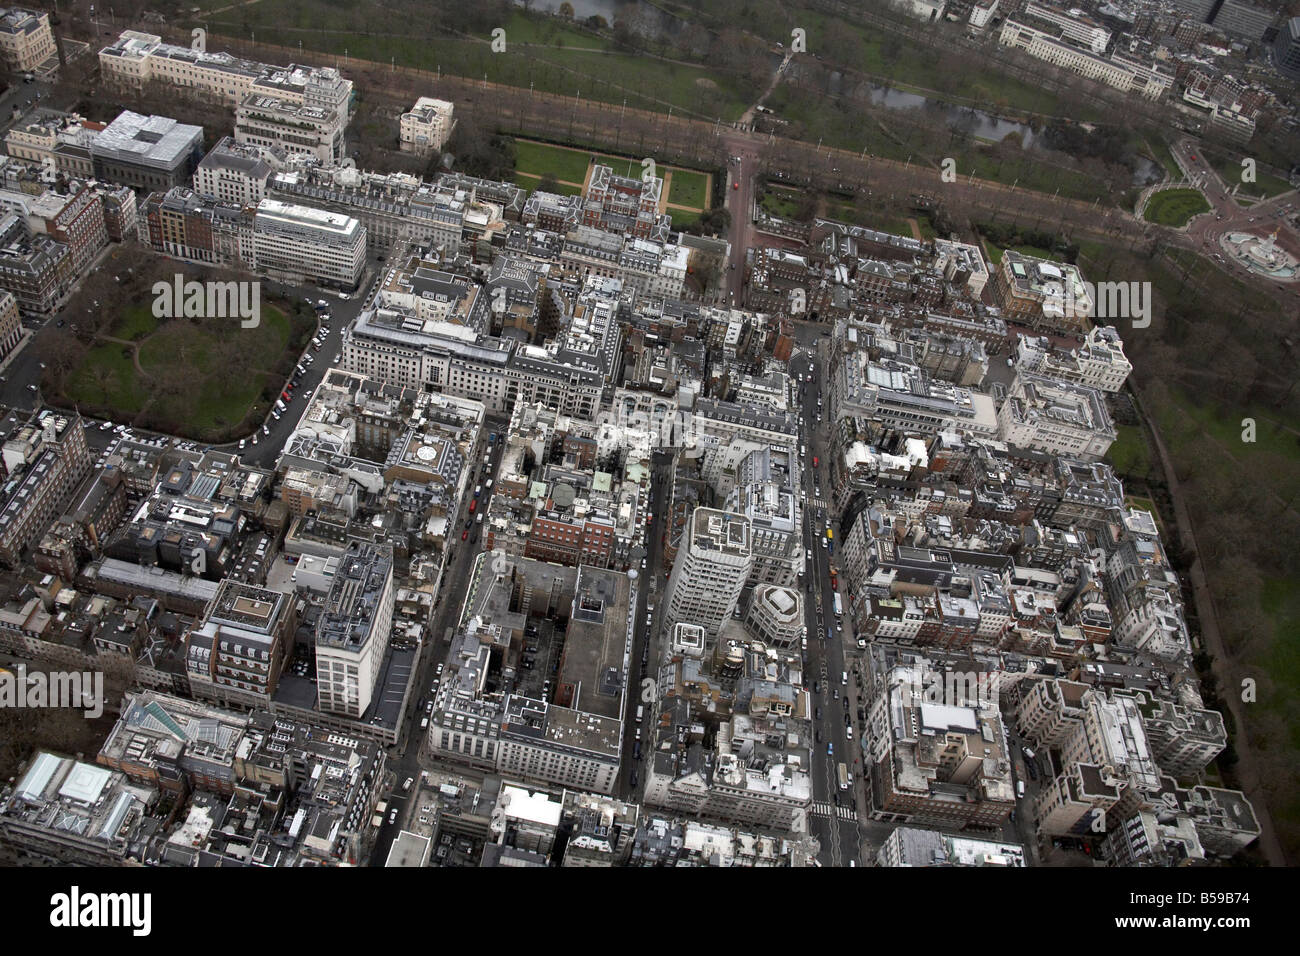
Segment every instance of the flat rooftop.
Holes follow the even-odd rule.
[[[631,582],[625,573],[583,566],[579,570],[558,678],[556,700],[582,711],[616,719],[621,715],[625,683],[624,658],[631,624],[630,615]]]

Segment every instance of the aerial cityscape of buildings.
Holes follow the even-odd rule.
[[[1215,769],[1235,730],[1202,686],[1184,562],[1155,504],[1128,493],[1109,456],[1130,427],[1128,317],[1101,313],[1087,264],[1048,252],[881,231],[831,217],[795,224],[759,217],[747,248],[683,231],[670,177],[593,155],[584,181],[549,190],[471,176],[440,160],[465,116],[454,101],[423,95],[397,117],[393,150],[429,161],[424,173],[359,169],[353,153],[360,95],[345,67],[265,64],[129,28],[103,37],[98,77],[123,95],[164,87],[229,115],[222,130],[124,108],[102,121],[41,107],[9,123],[0,160],[0,384],[29,364],[33,332],[80,318],[82,287],[116,272],[118,254],[248,283],[308,318],[287,365],[265,355],[266,417],[207,443],[47,404],[33,372],[24,407],[4,408],[0,500],[0,668],[105,673],[114,689],[93,741],[70,748],[39,743],[0,793],[0,863],[84,866],[991,867],[1220,865],[1241,861],[1263,833],[1259,809]],[[1102,13],[1029,2],[912,0],[917,20],[954,19],[1032,57],[1144,99],[1177,102],[1248,136],[1276,100],[1257,73],[1235,79],[1202,53],[1217,43],[1265,49],[1280,74],[1300,77],[1300,22],[1237,0],[1108,3]],[[53,69],[59,57],[47,12],[0,10],[0,59],[11,75]],[[739,158],[708,181],[724,193],[739,174]]]

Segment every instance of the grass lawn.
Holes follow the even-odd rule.
[[[210,33],[247,37],[291,48],[302,47],[324,53],[444,73],[524,88],[570,96],[579,91],[584,99],[647,108],[666,112],[668,106],[734,121],[747,107],[750,93],[741,91],[736,77],[706,67],[675,63],[612,52],[612,43],[551,18],[514,9],[503,25],[507,47],[504,55],[492,52],[490,33],[472,37],[442,34],[405,8],[368,4],[348,4],[330,0],[263,0],[250,4],[217,4],[226,9],[214,16],[182,21],[186,26],[203,25]],[[209,38],[210,49],[220,49],[216,36]]]
[[[682,169],[672,168],[672,181],[667,202],[699,209],[707,208],[707,177],[702,173]]]
[[[699,211],[689,211],[677,209],[670,209],[669,212],[674,228],[680,228],[684,226],[698,224],[702,213]]]
[[[517,172],[513,178],[515,184],[531,192],[537,190],[540,186],[541,177],[530,174]],[[554,192],[561,195],[577,195],[581,193],[581,188],[579,187],[557,182],[554,187]]]
[[[1116,425],[1117,437],[1108,450],[1107,457],[1118,475],[1125,477],[1143,478],[1150,470],[1152,460],[1142,427],[1133,425]]]
[[[1273,654],[1264,665],[1280,686],[1290,689],[1300,686],[1300,576],[1265,580],[1262,592],[1262,608],[1273,621]],[[1291,735],[1290,746],[1300,748],[1300,698],[1288,693],[1266,695],[1261,701],[1284,710]],[[1292,805],[1300,810],[1300,799]]]
[[[874,214],[850,204],[837,204],[827,208],[826,213],[828,217],[842,221],[864,226],[871,229],[912,238],[913,232],[910,224],[906,218],[891,216],[882,213]]]
[[[1148,201],[1142,216],[1147,221],[1167,226],[1180,227],[1184,225],[1194,216],[1210,209],[1208,201],[1196,189],[1169,189],[1154,194]]]
[[[1015,251],[1023,255],[1042,259],[1053,260],[1055,257],[1051,251],[1040,247],[1029,245],[1020,245],[1011,247],[1009,251]],[[999,264],[1002,257],[1000,253],[998,259]]]
[[[1040,86],[1005,76],[994,67],[946,75],[936,70],[935,52],[899,36],[885,36],[863,25],[851,23],[809,8],[795,8],[790,10],[793,20],[807,31],[809,51],[816,52],[820,39],[834,32],[850,31],[858,36],[863,44],[861,61],[848,65],[873,75],[890,77],[894,86],[899,89],[934,90],[949,100],[966,99],[978,107],[1058,115],[1063,112],[1058,97]],[[1075,118],[1086,121],[1105,120],[1099,111],[1090,110]]]
[[[286,357],[292,336],[291,318],[273,305],[263,304],[259,327],[243,330],[229,320],[196,321],[185,319],[156,320],[145,306],[130,307],[112,329],[114,334],[126,332],[139,342],[135,347],[106,342],[88,351],[80,367],[69,374],[67,397],[88,407],[107,409],[116,418],[134,419],[142,414],[152,421],[171,423],[189,436],[204,439],[226,434],[243,422],[256,406],[269,376]],[[297,321],[305,331],[310,320],[304,317]],[[177,379],[175,372],[183,368],[187,374]],[[136,353],[142,376],[131,356]]]
[[[130,340],[137,340],[151,334],[157,329],[158,320],[152,313],[151,308],[143,306],[135,306],[126,310],[112,329],[110,333],[113,337]]]
[[[1212,150],[1203,150],[1204,154],[1230,191],[1234,185],[1241,185],[1236,201],[1241,202],[1243,194],[1261,199],[1266,199],[1294,189],[1287,180],[1257,168],[1255,182],[1242,182],[1243,167],[1240,156],[1229,155]]]
[[[69,397],[83,405],[110,407],[131,418],[140,412],[148,398],[148,390],[141,382],[133,365],[130,348],[114,343],[104,343],[90,350],[80,368],[69,376],[67,390]]]
[[[570,194],[581,192],[580,188],[562,188],[565,181],[581,186],[585,181],[589,165],[594,161],[611,167],[617,175],[640,179],[642,172],[641,160],[637,159],[565,147],[523,139],[515,139],[516,176],[537,177],[530,181],[516,179],[518,184],[531,189],[537,188],[537,179],[549,172],[561,183],[561,193]],[[660,163],[655,170],[660,177],[669,171],[673,173],[669,201],[703,210],[709,202],[707,175],[703,172]]]
[[[578,151],[517,138],[514,142],[517,172],[540,177],[550,172],[557,180],[575,183],[581,185],[584,181],[590,162],[590,154]]]
[[[760,207],[771,215],[779,218],[794,219],[801,203],[800,194],[795,191],[768,186],[762,193],[759,203]]]

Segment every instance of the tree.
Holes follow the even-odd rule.
[[[561,17],[570,21],[574,19],[575,12],[572,4],[566,1],[559,5],[558,12]]]

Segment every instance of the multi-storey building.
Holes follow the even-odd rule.
[[[224,136],[208,153],[199,164],[194,176],[194,188],[197,193],[221,203],[244,206],[258,204],[265,196],[267,183],[273,171],[273,167],[266,157],[274,155],[274,151],[258,146],[242,145]]]
[[[1122,91],[1138,93],[1150,99],[1159,99],[1173,86],[1174,77],[1152,65],[1146,65],[1120,53],[1107,57],[1091,50],[1086,50],[1059,39],[1059,28],[1039,29],[1009,17],[1003,24],[998,41],[1005,46],[1012,46],[1040,59],[1089,79],[1104,83]]]
[[[995,697],[936,701],[926,688],[933,686],[933,672],[925,658],[875,645],[869,655],[870,671],[865,690],[869,701],[864,761],[868,771],[868,795],[873,820],[961,827],[973,825],[998,827],[1005,822],[1015,803],[1010,755],[1004,751],[1005,736]]]
[[[284,151],[289,157],[300,156],[312,157],[323,163],[333,163],[344,156],[344,133],[347,123],[347,115],[335,109],[312,106],[260,93],[252,93],[241,102],[237,110],[234,130],[236,143]]]
[[[7,291],[0,290],[0,362],[4,361],[14,350],[22,340],[23,329],[16,299],[13,294]]]
[[[1018,732],[1036,747],[1043,746],[1059,748],[1076,733],[1083,719],[1082,700],[1090,685],[1067,680],[1045,677],[1025,679],[1018,685],[1018,701],[1014,716]]]
[[[1239,37],[1252,42],[1261,40],[1277,16],[1274,10],[1257,6],[1237,0],[1222,0],[1211,21],[1214,27],[1231,36]]]
[[[345,340],[343,366],[349,370],[396,385],[419,387],[483,402],[493,412],[504,412],[520,404],[540,404],[563,414],[590,421],[599,410],[607,369],[616,356],[607,350],[605,339],[585,338],[592,350],[576,351],[568,338],[543,346],[519,345],[511,339],[491,337],[450,321],[421,321],[407,310],[381,306],[362,312]],[[611,333],[617,336],[617,325],[610,326]],[[483,308],[488,308],[484,297],[479,297]]]
[[[754,590],[745,618],[745,624],[758,639],[771,646],[785,650],[797,650],[806,631],[802,593],[792,588],[760,583]]]
[[[1047,337],[1037,338],[1020,335],[1015,358],[1017,367],[1022,371],[1091,387],[1112,394],[1121,391],[1133,366],[1125,355],[1122,341],[1114,326],[1090,328],[1083,344],[1066,352],[1055,350]]]
[[[129,856],[138,855],[146,841],[144,832],[151,810],[158,802],[158,790],[130,782],[124,774],[40,749],[17,782],[12,795],[0,808],[0,842],[54,865],[113,866],[126,865]]]
[[[1222,715],[1217,711],[1185,705],[1174,701],[1153,698],[1151,694],[1138,690],[1116,690],[1115,696],[1132,696],[1139,709],[1145,734],[1156,763],[1162,772],[1181,779],[1199,774],[1225,749],[1228,739]]]
[[[504,209],[471,186],[431,184],[406,174],[381,175],[335,165],[288,170],[274,174],[268,183],[266,195],[283,201],[301,203],[355,218],[365,226],[375,253],[383,257],[406,245],[440,251],[445,257],[457,256],[465,239],[484,235],[504,226]]]
[[[897,827],[890,834],[877,853],[877,865],[884,867],[974,866],[997,867],[1023,867],[1027,865],[1024,847],[1020,844],[1008,843],[994,839],[981,839],[910,827]]]
[[[1042,450],[1054,454],[1076,455],[1089,459],[1102,459],[1116,438],[1117,433],[1101,393],[1092,387],[1065,381],[1049,379],[1035,374],[1018,371],[1011,390],[998,412],[998,439],[1018,448]]]
[[[436,693],[428,737],[430,750],[449,759],[518,777],[609,794],[618,778],[627,687],[624,675],[633,624],[629,611],[633,597],[631,580],[623,573],[583,566],[574,569],[517,558],[484,559],[482,555],[464,608],[467,626],[453,641],[450,662]],[[537,621],[568,613],[565,650],[554,674],[545,678],[522,666],[525,638],[537,632]],[[495,675],[510,675],[516,691],[502,695],[488,685]]]
[[[249,723],[248,715],[216,708],[206,704],[151,691],[134,691],[127,694],[117,722],[101,747],[96,759],[99,764],[124,773],[132,780],[178,796],[194,789],[227,795],[234,794],[238,781],[236,759]]]
[[[442,150],[454,128],[453,114],[454,106],[451,102],[427,97],[419,97],[410,111],[403,113],[400,120],[399,137],[401,150],[423,155]]]
[[[757,718],[738,714],[719,722],[710,742],[691,705],[683,696],[671,696],[660,705],[652,726],[653,748],[646,764],[645,803],[686,813],[788,831],[794,829],[811,807],[812,793],[806,723],[787,716],[772,714]],[[784,746],[773,746],[780,739]]]
[[[754,560],[752,525],[744,515],[700,507],[693,511],[683,547],[678,551],[667,586],[664,611],[665,626],[669,627],[680,622],[702,626],[710,642],[716,638],[723,624],[733,616],[742,590],[750,576]]]
[[[27,222],[33,233],[48,235],[68,247],[71,259],[71,268],[76,275],[82,275],[108,242],[103,203],[98,193],[82,182],[69,183],[67,193],[45,192],[27,205]]]
[[[315,645],[319,707],[323,710],[359,719],[370,709],[372,696],[389,641],[394,606],[393,561],[391,551],[381,546],[364,545],[353,542],[344,554],[333,580],[318,622]]]
[[[0,559],[12,566],[18,562],[24,550],[43,536],[49,526],[67,507],[73,493],[94,464],[85,439],[83,425],[79,415],[58,414],[48,410],[35,414],[4,442],[3,457],[7,480],[0,512]]]
[[[256,267],[271,275],[297,281],[306,281],[351,290],[357,287],[366,264],[367,234],[365,227],[355,219],[319,209],[289,204],[267,198],[258,204],[253,227]]]
[[[164,43],[160,36],[134,31],[124,31],[114,42],[99,52],[100,69],[106,82],[138,89],[152,81],[175,87],[191,95],[235,107],[252,93],[269,94],[305,105],[338,110],[350,116],[353,91],[352,81],[344,78],[335,69],[299,66],[282,67],[240,59],[226,53],[209,53],[204,50]]]
[[[582,224],[642,239],[666,239],[670,220],[658,214],[663,193],[663,179],[657,176],[635,179],[616,175],[611,167],[598,165],[592,170],[584,196],[582,211]]]
[[[919,366],[892,359],[873,360],[869,351],[861,350],[845,355],[832,371],[829,406],[840,419],[855,416],[892,428],[928,434],[951,429],[990,439],[998,434],[998,418],[992,398],[984,393],[937,380]]]
[[[1300,17],[1292,17],[1283,24],[1273,44],[1273,61],[1278,70],[1294,80],[1300,80]]]
[[[42,315],[52,313],[72,286],[76,276],[72,266],[72,255],[67,246],[46,235],[32,235],[25,219],[11,213],[0,216],[0,288],[12,292],[22,313]]]
[[[296,616],[292,599],[284,594],[227,578],[221,582],[220,588],[199,622],[187,635],[187,669],[194,695],[228,706],[254,707],[267,705],[275,691],[283,664],[292,649]]]
[[[189,183],[203,154],[203,127],[183,124],[164,116],[145,116],[126,110],[95,136],[90,145],[90,150],[95,176],[141,190],[164,190]]]
[[[56,50],[48,13],[18,8],[0,8],[0,58],[6,69],[16,73],[33,71],[56,54]]]

